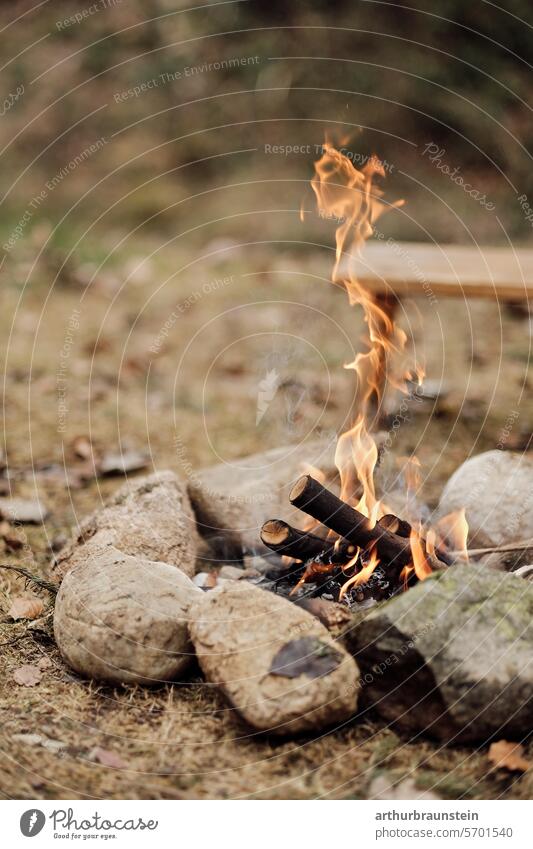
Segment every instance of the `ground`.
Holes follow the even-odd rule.
[[[137,257],[117,251],[104,272],[77,259],[55,281],[44,259],[25,287],[28,265],[12,263],[0,317],[0,336],[5,346],[5,489],[22,498],[37,494],[50,510],[44,525],[17,528],[25,547],[4,553],[3,563],[24,566],[37,576],[49,577],[50,545],[96,507],[120,484],[121,478],[90,478],[74,451],[75,437],[88,437],[98,452],[130,447],[148,452],[153,468],[196,468],[303,438],[309,433],[342,430],[349,417],[354,375],[341,367],[359,347],[363,326],[356,308],[347,310],[344,292],[328,283],[331,253],[269,248],[258,244],[240,250],[230,243],[207,245],[200,263],[172,248],[139,265],[152,252],[149,238],[138,237]],[[6,615],[13,597],[29,591],[52,605],[53,597],[8,571],[0,571],[0,639],[3,663],[0,698],[3,759],[0,786],[8,798],[367,798],[373,779],[383,773],[396,782],[408,777],[445,798],[531,798],[533,777],[490,772],[486,748],[447,748],[423,739],[404,739],[373,716],[358,718],[330,733],[283,742],[250,733],[217,692],[203,683],[197,670],[187,682],[152,690],[130,688],[113,689],[79,678],[62,663],[46,620],[41,631]],[[531,328],[525,315],[492,302],[449,301],[431,305],[422,298],[404,305],[403,325],[412,333],[430,378],[447,382],[448,395],[436,406],[411,404],[398,427],[391,426],[390,474],[400,457],[416,453],[422,465],[422,498],[433,507],[448,476],[469,454],[496,447],[523,446],[533,423],[533,407],[526,390]],[[257,424],[258,386],[273,369],[281,378],[280,388]],[[13,674],[23,664],[37,664],[44,657],[51,661],[37,687],[14,684]],[[98,763],[97,748],[117,755],[114,765]],[[109,249],[103,240],[94,253]]]

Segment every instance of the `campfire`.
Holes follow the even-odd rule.
[[[335,536],[324,538],[312,533],[299,531],[282,520],[269,520],[262,526],[261,539],[268,548],[299,564],[288,568],[289,576],[296,580],[290,594],[306,583],[316,583],[321,595],[327,594],[335,601],[362,602],[369,599],[382,600],[430,575],[434,570],[444,568],[453,562],[453,557],[442,544],[436,547],[429,537],[425,539],[407,522],[391,514],[385,514],[374,524],[361,512],[339,498],[310,475],[304,475],[297,481],[290,494],[291,503],[334,532]]]
[[[361,305],[368,331],[365,339],[366,349],[344,367],[356,373],[355,407],[358,412],[354,423],[337,441],[335,461],[340,477],[340,498],[327,489],[316,477],[305,475],[296,482],[290,494],[290,502],[314,520],[319,527],[301,531],[278,519],[270,519],[262,527],[261,540],[267,547],[283,557],[286,569],[277,586],[294,596],[307,587],[310,593],[349,604],[379,601],[424,580],[435,571],[450,566],[459,555],[465,559],[468,527],[462,510],[444,518],[436,529],[423,527],[421,520],[414,524],[393,514],[376,495],[374,476],[379,457],[378,445],[373,433],[380,421],[380,408],[387,390],[406,393],[414,381],[421,386],[425,369],[417,362],[407,363],[407,335],[392,319],[386,303],[365,290],[355,275],[354,260],[365,240],[373,234],[375,221],[388,209],[402,207],[403,201],[386,204],[374,178],[386,176],[378,157],[372,157],[360,171],[330,143],[325,143],[322,158],[315,163],[315,175],[311,183],[320,216],[337,220],[335,263],[331,281],[345,289],[351,305]],[[419,482],[417,457],[409,457],[406,462],[405,475],[409,489],[415,490]],[[330,530],[327,536],[320,532],[320,527]]]
[[[408,339],[386,308],[358,284],[352,261],[379,214],[387,208],[372,179],[384,172],[375,158],[360,172],[332,146],[326,145],[312,184],[320,210],[338,219],[336,260],[332,281],[346,290],[351,304],[362,306],[367,325],[366,348],[347,366],[356,376],[354,424],[336,440],[335,469],[321,441],[262,452],[231,471],[226,461],[182,479],[169,469],[124,484],[103,508],[87,518],[54,560],[54,573],[61,581],[54,608],[54,633],[61,655],[75,671],[91,679],[146,686],[187,679],[194,657],[209,688],[214,686],[252,730],[280,735],[319,731],[351,720],[370,709],[407,732],[425,732],[443,741],[495,739],[496,734],[522,739],[531,726],[531,631],[533,592],[520,573],[504,574],[475,559],[490,552],[513,557],[513,567],[532,568],[533,544],[527,533],[520,542],[471,551],[473,562],[465,570],[467,532],[464,505],[474,530],[494,529],[495,491],[500,498],[500,480],[516,479],[527,513],[532,467],[523,469],[523,459],[494,451],[469,459],[447,482],[433,523],[420,499],[420,464],[414,455],[403,460],[401,496],[382,479],[386,452],[378,432],[385,389],[401,393],[423,380],[424,368],[411,360]],[[501,503],[496,514],[507,532],[521,521],[511,506]],[[491,498],[482,511],[476,508],[487,492]],[[362,617],[351,613],[372,606]],[[470,468],[478,469],[472,485]]]

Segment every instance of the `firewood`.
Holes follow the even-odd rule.
[[[305,561],[311,559],[318,559],[322,562],[332,564],[347,564],[355,555],[358,549],[353,544],[342,539],[335,542],[324,539],[314,534],[303,532],[278,519],[271,519],[264,524],[261,531],[261,540],[266,546],[279,554],[288,556],[298,560]]]
[[[328,527],[353,544],[368,551],[375,549],[380,561],[387,569],[387,573],[395,572],[398,576],[403,568],[412,564],[412,556],[410,540],[393,533],[377,524],[373,526],[367,517],[344,502],[308,474],[298,480],[292,489],[289,496],[291,503]],[[441,566],[443,562],[426,554],[428,561],[433,569]]]
[[[381,527],[403,538],[410,538],[412,527],[407,521],[401,519],[393,514],[386,514],[379,519],[377,524]]]

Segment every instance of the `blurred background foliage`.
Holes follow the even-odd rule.
[[[205,239],[205,222],[225,217],[224,236],[280,237],[302,238],[298,207],[314,207],[308,185],[316,148],[327,134],[343,141],[357,156],[375,152],[392,165],[387,181],[388,196],[407,198],[406,212],[387,217],[384,227],[396,236],[418,240],[505,242],[506,234],[524,243],[532,232],[516,198],[523,193],[533,196],[530,153],[533,130],[530,101],[533,49],[531,5],[525,0],[509,0],[504,9],[487,0],[410,0],[409,5],[375,0],[347,0],[307,2],[174,2],[170,0],[108,0],[56,2],[2,2],[2,91],[6,99],[24,85],[24,93],[3,109],[1,231],[3,242],[48,181],[97,139],[105,138],[105,145],[59,181],[33,213],[24,234],[55,226],[53,244],[69,246],[86,231],[97,240],[135,228],[158,236],[190,230],[189,241]],[[434,166],[422,152],[430,141],[444,150],[443,159],[497,207],[491,214]],[[265,153],[265,145],[310,145],[309,151],[287,155]],[[157,78],[158,84],[138,94],[118,98],[123,92]],[[322,221],[310,221],[305,236],[320,232]],[[246,59],[246,63],[228,67],[231,58]],[[81,22],[66,19],[86,10]],[[161,74],[182,76],[163,83]]]

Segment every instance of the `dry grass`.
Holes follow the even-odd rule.
[[[193,467],[213,462],[215,451],[225,459],[300,438],[317,427],[336,430],[350,413],[351,375],[341,369],[362,328],[358,315],[345,309],[344,294],[315,279],[317,274],[326,278],[329,258],[285,256],[282,261],[263,250],[236,256],[226,265],[203,267],[161,286],[167,275],[186,263],[182,256],[164,255],[145,277],[120,293],[124,265],[89,289],[80,303],[81,289],[64,284],[50,293],[35,287],[21,294],[14,274],[0,319],[3,340],[13,330],[6,359],[6,444],[13,491],[22,497],[38,493],[51,510],[44,528],[26,528],[28,547],[3,559],[46,577],[50,540],[96,507],[118,484],[102,479],[71,490],[58,473],[32,473],[45,460],[73,469],[72,438],[87,433],[100,448],[130,443],[150,450],[156,468],[177,467],[175,438],[178,434]],[[450,798],[530,797],[532,777],[515,778],[489,773],[485,751],[440,747],[428,741],[401,739],[371,716],[317,738],[277,741],[250,734],[217,693],[198,678],[152,691],[130,688],[114,690],[75,677],[62,662],[49,632],[34,630],[5,616],[11,597],[24,591],[24,580],[6,571],[0,573],[2,676],[0,695],[3,761],[0,782],[4,796],[18,798],[363,798],[380,770],[397,780],[413,774],[418,785]],[[496,446],[509,411],[521,411],[512,436],[533,422],[531,403],[521,399],[530,342],[523,319],[512,318],[492,304],[447,303],[434,307],[420,302],[421,322],[415,329],[418,345],[425,339],[429,375],[438,378],[442,370],[450,386],[450,398],[437,415],[422,409],[397,431],[392,454],[396,457],[416,451],[427,474],[423,496],[433,504],[449,473],[470,453]],[[257,387],[269,362],[283,362],[288,386],[305,389],[294,416],[288,415],[292,388],[277,398],[259,428],[254,425]],[[77,308],[82,311],[68,360],[68,420],[66,432],[58,434],[57,381],[59,357],[70,317]],[[209,281],[233,273],[232,283],[197,299],[174,324],[158,356],[149,351],[173,309]],[[13,672],[22,664],[36,664],[44,655],[53,662],[38,686],[29,689],[13,684]],[[93,762],[96,746],[118,753],[125,765],[121,770]],[[41,734],[41,743],[16,736]]]

